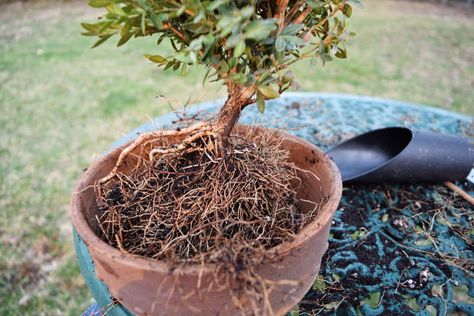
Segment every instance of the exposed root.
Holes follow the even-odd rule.
[[[177,145],[162,144],[151,148],[128,174],[120,171],[120,167],[132,153],[141,145],[155,144],[152,135],[143,136],[122,152],[116,166],[108,176],[98,181],[96,189],[100,214],[97,218],[102,232],[102,238],[122,251],[176,264],[197,264],[212,263],[217,265],[215,285],[231,288],[235,294],[234,303],[239,307],[241,295],[254,297],[254,312],[273,314],[267,298],[272,287],[256,273],[255,269],[265,258],[266,250],[284,242],[289,241],[308,223],[315,217],[319,205],[315,204],[311,213],[301,213],[296,196],[302,171],[293,164],[288,162],[289,153],[280,148],[282,140],[273,133],[252,131],[245,137],[231,136],[227,147],[223,148],[217,135],[209,128],[197,129]]]
[[[142,134],[131,144],[124,149],[120,155],[114,167],[110,173],[105,177],[99,180],[97,184],[102,184],[108,182],[117,175],[118,170],[122,164],[124,160],[131,152],[144,143],[148,141],[153,140],[160,137],[165,137],[172,134],[177,136],[181,135],[185,135],[197,130],[205,131],[211,128],[207,123],[197,123],[190,126],[177,131],[170,130],[166,130],[158,132],[146,133]]]
[[[155,154],[158,154],[162,156],[171,154],[175,154],[179,153],[181,155],[185,155],[191,152],[196,151],[196,141],[205,137],[209,138],[218,139],[218,134],[212,131],[204,130],[193,134],[188,137],[181,143],[175,147],[163,149],[164,148],[156,148],[150,151],[149,156],[149,160],[153,162]],[[205,150],[211,151],[216,155],[216,150],[219,146],[217,144],[213,144],[211,142]]]

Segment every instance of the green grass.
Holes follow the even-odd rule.
[[[92,39],[80,36],[79,22],[93,19],[98,13],[86,8],[85,1],[60,4],[13,4],[0,7],[0,142],[0,315],[78,315],[91,301],[73,254],[68,204],[73,185],[80,174],[111,142],[138,125],[169,110],[166,102],[157,96],[166,95],[176,107],[190,99],[192,103],[224,96],[224,90],[217,84],[202,86],[203,69],[194,69],[184,78],[178,74],[161,72],[143,58],[143,54],[158,52],[152,41],[142,40],[118,49],[110,42],[97,49],[89,50]],[[294,68],[302,90],[313,90],[370,95],[428,104],[474,115],[474,88],[474,20],[472,15],[427,4],[412,4],[405,2],[366,1],[367,10],[355,10],[352,25],[358,35],[349,45],[349,59],[327,64],[323,69],[320,64],[302,63]]]

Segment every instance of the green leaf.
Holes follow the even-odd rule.
[[[312,289],[314,290],[322,293],[323,292],[326,290],[326,284],[324,278],[320,275],[318,275],[318,276],[314,282],[313,281]]]
[[[305,45],[307,43],[302,39],[300,37],[287,35],[288,36],[284,36],[285,40],[290,43],[297,46]]]
[[[172,67],[175,63],[174,61],[169,61],[166,65],[163,70],[166,70]]]
[[[285,40],[283,36],[278,36],[275,42],[275,48],[277,52],[283,52],[285,50],[286,44]]]
[[[215,38],[212,34],[208,34],[208,35],[204,37],[203,41],[204,49],[204,56],[206,56],[211,50],[215,43]]]
[[[150,55],[146,54],[145,57],[149,59],[151,61],[155,63],[164,64],[168,62],[168,60],[164,57],[160,55]]]
[[[256,101],[258,110],[260,113],[264,113],[265,109],[265,98],[261,93],[257,92],[257,96]]]
[[[104,7],[110,4],[111,2],[111,0],[89,0],[88,5],[95,8],[99,8]]]
[[[428,312],[430,316],[434,316],[438,315],[438,313],[436,307],[432,305],[427,305],[425,308],[427,312]]]
[[[133,32],[129,32],[131,33],[128,33],[123,36],[122,35],[118,43],[117,44],[118,48],[119,47],[123,45],[133,36]]]
[[[280,96],[279,92],[270,86],[258,86],[257,88],[262,95],[265,96],[266,99],[274,99],[279,97]]]
[[[272,19],[270,20],[255,20],[250,23],[245,29],[245,38],[252,39],[258,41],[266,39],[271,33],[273,31],[276,29],[276,26]]]
[[[232,34],[232,35],[228,37],[226,41],[226,45],[231,48],[235,47],[239,41],[242,41],[242,35],[240,32],[240,30],[235,30]]]
[[[93,34],[97,35],[99,32],[99,26],[96,24],[85,23],[81,23],[81,25],[84,29]]]
[[[419,240],[415,241],[415,245],[420,246],[428,246],[432,245],[432,241],[429,239],[422,239],[424,240]]]
[[[111,3],[107,5],[106,8],[110,13],[115,14],[121,16],[125,16],[126,14],[122,9],[122,8],[115,3]]]
[[[362,301],[363,304],[366,304],[373,308],[375,308],[379,305],[380,299],[380,292],[375,292],[370,294],[370,297]]]
[[[406,306],[407,304],[412,310],[416,311],[420,311],[421,307],[420,306],[417,302],[416,298],[412,297],[409,297],[405,299]]]
[[[351,233],[351,237],[353,240],[357,240],[365,236],[366,235],[366,231],[362,229],[358,230],[356,230],[352,235]]]
[[[99,39],[99,40],[95,42],[91,48],[93,48],[97,47],[103,43],[113,35],[114,34],[110,34],[105,36],[104,36]]]
[[[143,12],[141,16],[141,29],[142,35],[145,35],[146,30],[145,27],[145,12]]]
[[[338,307],[340,303],[341,302],[330,302],[332,303],[325,304],[325,309],[330,310],[332,310]]]
[[[187,72],[187,66],[184,62],[181,67],[181,76],[184,76],[182,77],[186,76]]]
[[[127,22],[122,28],[120,32],[120,36],[123,37],[130,33],[131,28],[132,26],[130,22]]]
[[[163,29],[163,25],[161,19],[157,17],[155,13],[154,12],[150,12],[150,18],[155,28],[159,30]]]
[[[350,17],[351,17],[352,13],[352,7],[348,4],[346,3],[343,8],[342,11],[345,16]]]
[[[240,57],[245,51],[246,45],[245,46],[245,41],[242,40],[238,42],[234,48],[233,56],[236,58]]]
[[[309,0],[307,1],[310,6],[314,9],[316,9],[323,8],[324,2],[320,0]]]
[[[304,27],[304,25],[302,24],[290,24],[286,27],[285,27],[281,33],[281,35],[294,35]]]
[[[342,48],[338,48],[338,50],[335,54],[336,57],[343,59],[347,58],[347,54],[346,50]]]

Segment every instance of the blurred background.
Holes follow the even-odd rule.
[[[80,22],[94,21],[103,11],[87,7],[87,1],[58,1],[48,0],[0,1],[0,315],[79,315],[92,301],[75,261],[72,243],[68,204],[74,183],[84,169],[114,141],[135,127],[171,110],[169,104],[160,95],[165,96],[173,107],[223,97],[226,91],[216,84],[202,86],[203,70],[195,67],[185,78],[178,73],[162,72],[143,57],[145,53],[154,54],[166,51],[167,47],[156,49],[154,40],[148,38],[132,41],[120,48],[115,47],[116,39],[110,40],[97,49],[90,49],[94,39],[81,36]],[[403,1],[365,0],[365,10],[355,9],[349,25],[358,35],[347,44],[349,58],[326,64],[303,62],[294,68],[300,91],[320,91],[374,96],[430,105],[470,115],[474,115],[474,7],[471,0]]]

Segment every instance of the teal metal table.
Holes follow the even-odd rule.
[[[320,275],[307,295],[294,309],[291,315],[443,315],[453,313],[463,313],[474,316],[474,211],[469,204],[442,185],[420,184],[411,185],[395,185],[349,186],[344,188],[343,197],[334,218],[329,241],[330,245],[322,263]],[[279,99],[268,102],[265,115],[259,115],[253,106],[245,110],[239,122],[249,124],[260,124],[271,127],[284,129],[325,149],[341,141],[370,130],[391,126],[404,126],[460,135],[474,140],[474,123],[471,117],[429,107],[373,98],[327,94],[305,93],[287,93]],[[97,303],[86,314],[99,311],[108,315],[132,315],[111,298],[105,285],[95,277],[93,262],[79,236],[74,230],[74,242],[81,271]],[[113,144],[112,149],[136,137],[138,133],[181,122],[175,114],[169,114],[138,128]],[[202,117],[215,111],[223,100],[195,105],[189,109],[187,115],[198,115]],[[474,186],[466,182],[457,184],[470,194],[474,196]]]

